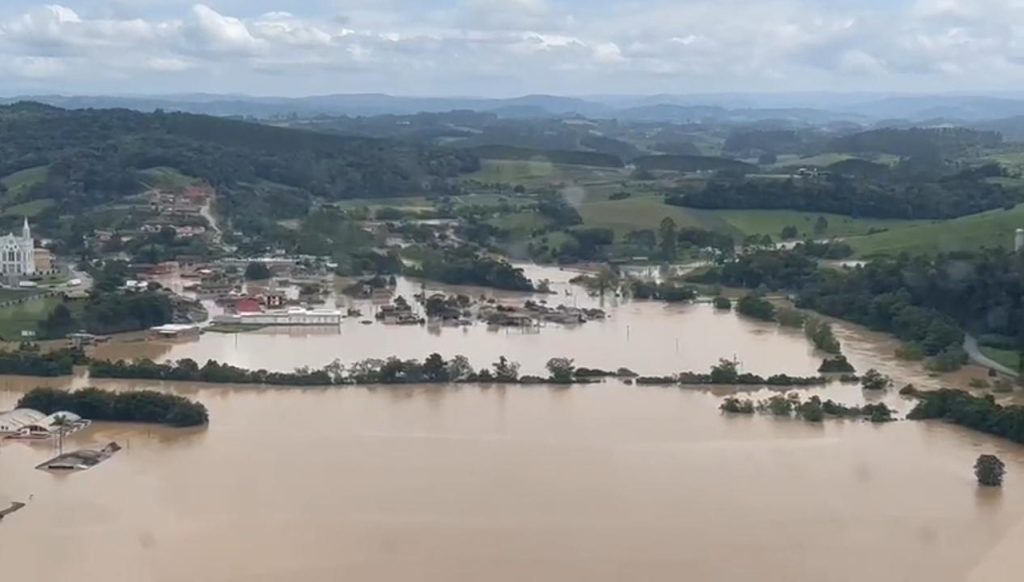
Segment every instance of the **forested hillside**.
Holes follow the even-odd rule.
[[[21,103],[0,108],[0,177],[31,168],[47,168],[44,178],[24,189],[19,200],[55,199],[62,214],[88,210],[137,192],[143,187],[139,171],[150,167],[169,167],[203,180],[224,192],[245,193],[245,185],[265,181],[296,189],[298,193],[333,200],[360,197],[389,197],[447,188],[447,179],[479,168],[478,158],[471,152],[364,138],[345,137],[192,114],[158,112],[149,114],[125,110],[66,110],[33,103]]]
[[[951,176],[900,180],[879,169],[880,176],[854,176],[843,174],[830,174],[817,178],[790,178],[782,181],[730,180],[711,180],[699,191],[673,194],[665,197],[669,205],[705,209],[784,209],[826,212],[862,217],[914,219],[938,219],[953,218],[1014,205],[1022,201],[1020,192],[989,181],[990,177],[997,176],[1003,171],[997,164],[974,169],[968,169]]]
[[[1002,138],[998,133],[958,127],[940,128],[881,129],[862,132],[834,139],[828,147],[828,151],[857,153],[864,152],[884,153],[903,156],[936,157],[953,157],[970,147],[994,147],[1001,143]]]

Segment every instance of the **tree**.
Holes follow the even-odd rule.
[[[1005,465],[996,455],[980,455],[975,463],[974,470],[976,476],[979,484],[983,486],[994,487],[998,487],[1002,485],[1003,480],[1005,473]]]
[[[722,310],[731,310],[732,306],[732,301],[728,297],[722,296],[716,296],[713,300],[713,305],[715,309]]]
[[[447,373],[450,381],[455,382],[464,380],[470,377],[474,374],[474,370],[471,365],[467,357],[463,355],[456,355],[448,362]]]
[[[819,215],[814,225],[814,231],[816,235],[822,235],[828,230],[829,226],[828,220],[823,216]]]
[[[659,237],[660,251],[663,259],[669,261],[676,259],[678,240],[678,230],[676,222],[670,217],[666,217],[660,222],[658,233]]]
[[[494,379],[498,382],[505,382],[512,383],[518,381],[519,375],[519,364],[508,360],[505,356],[501,356],[498,361],[493,364],[494,374]]]
[[[245,279],[250,281],[261,280],[266,280],[271,278],[272,274],[269,268],[263,263],[254,261],[249,263],[246,268],[244,275]]]
[[[799,232],[797,227],[790,225],[784,227],[781,232],[781,238],[784,240],[789,240],[799,237]]]
[[[775,317],[775,306],[771,303],[761,298],[754,295],[748,295],[741,298],[737,304],[737,311],[743,315],[766,321],[774,321]]]
[[[78,323],[74,318],[71,312],[65,304],[63,303],[57,305],[47,318],[41,325],[41,330],[47,338],[61,338],[73,332],[78,327]]]
[[[710,375],[712,384],[735,384],[739,376],[737,364],[732,361],[724,359],[720,359],[719,364],[712,367]]]
[[[443,382],[448,382],[450,379],[448,372],[448,364],[440,354],[436,353],[432,353],[425,360],[422,367],[422,373],[425,381],[438,383]]]
[[[863,376],[861,380],[861,384],[864,390],[878,391],[885,390],[890,387],[893,383],[892,379],[888,376],[881,374],[877,369],[869,369]]]
[[[568,358],[552,358],[547,362],[546,367],[549,372],[551,381],[555,383],[563,384],[567,384],[572,382],[575,370],[574,361]]]

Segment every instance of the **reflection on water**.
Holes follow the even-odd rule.
[[[61,478],[30,469],[51,453],[47,448],[11,442],[0,448],[0,498],[32,499],[27,508],[0,525],[0,560],[11,579],[45,576],[62,580],[87,571],[112,581],[339,579],[378,580],[751,580],[858,580],[869,556],[872,580],[963,580],[972,572],[986,581],[1004,579],[1024,565],[1019,553],[999,548],[1024,541],[1024,496],[1013,475],[1024,474],[1021,449],[944,425],[901,422],[884,426],[838,421],[817,425],[759,417],[733,418],[717,414],[718,397],[704,391],[608,385],[572,389],[451,387],[304,390],[196,387],[196,394],[210,409],[213,422],[206,431],[183,432],[149,427],[100,425],[76,438],[72,446],[93,446],[113,439],[126,444],[125,450],[96,470]],[[1007,461],[1010,478],[1003,492],[978,492],[970,469],[979,450],[995,451]],[[12,405],[17,393],[0,391],[0,408]]]

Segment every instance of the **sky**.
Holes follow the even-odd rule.
[[[568,95],[632,95],[668,93],[830,91],[923,92],[986,92],[1024,88],[1024,0],[58,0],[57,4],[30,0],[0,0],[0,94],[99,94],[233,93],[285,96],[384,92],[398,95],[502,97],[537,93]]]

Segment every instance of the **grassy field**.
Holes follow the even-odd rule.
[[[401,197],[397,198],[365,198],[342,200],[331,203],[338,208],[347,209],[365,207],[371,208],[390,207],[408,209],[428,209],[433,207],[433,204],[424,197]]]
[[[875,229],[891,229],[914,224],[910,221],[870,219],[863,219],[834,214],[778,210],[722,210],[705,212],[717,217],[745,235],[766,234],[778,239],[783,228],[787,226],[795,226],[802,237],[820,238],[865,235]],[[822,233],[815,233],[814,226],[819,216],[823,216],[828,221],[828,229]]]
[[[625,180],[629,173],[623,169],[563,165],[537,160],[483,160],[480,171],[465,175],[462,180],[474,180],[486,183],[499,182],[523,186],[529,188],[536,188],[554,185],[606,183]]]
[[[364,207],[372,209],[387,207],[411,210],[425,210],[434,208],[434,202],[422,196],[416,197],[378,198],[359,198],[335,201],[330,204],[342,209],[350,209]],[[514,198],[515,194],[510,191],[507,195],[489,194],[468,194],[451,198],[452,202],[458,205],[494,205],[504,198]]]
[[[995,247],[1012,248],[1015,229],[1024,226],[1024,205],[1019,205],[1011,210],[996,210],[950,220],[907,225],[883,233],[847,239],[858,255],[866,256],[903,253],[930,253],[977,249],[983,247]]]
[[[671,217],[679,227],[693,227],[732,233],[735,229],[712,212],[703,211],[666,205],[660,196],[642,196],[623,200],[586,203],[579,206],[578,210],[587,226],[612,228],[620,236],[632,230],[645,229],[657,229],[664,217]]]
[[[680,227],[695,227],[729,234],[737,238],[757,234],[767,234],[778,240],[783,228],[791,225],[797,228],[801,237],[849,237],[868,234],[873,229],[898,229],[914,223],[909,221],[862,219],[839,215],[790,211],[758,210],[701,210],[676,207],[665,204],[660,196],[635,196],[625,200],[587,202],[578,207],[586,225],[613,228],[619,235],[637,229],[656,229],[664,217],[671,216]],[[828,228],[824,233],[814,234],[814,226],[819,216],[824,216],[828,222]]]
[[[200,181],[190,176],[185,175],[175,168],[161,166],[146,169],[139,172],[144,183],[151,188],[159,188],[171,190],[180,190],[197,184]]]
[[[1019,352],[1012,350],[1008,350],[985,346],[980,346],[979,348],[983,355],[1013,370],[1017,370],[1019,363]]]
[[[498,228],[515,232],[531,232],[544,227],[550,222],[548,219],[536,212],[524,212],[520,213],[508,214],[501,215],[488,221],[491,224]]]
[[[33,200],[23,203],[10,206],[4,209],[2,216],[9,216],[33,218],[52,207],[56,204],[55,200],[47,198],[43,199]]]
[[[48,297],[44,299],[29,300],[24,303],[8,307],[0,308],[0,338],[7,341],[17,341],[21,339],[21,331],[26,330],[37,332],[39,325],[62,300],[58,298]]]
[[[0,180],[7,190],[2,199],[0,199],[0,204],[12,204],[18,201],[28,188],[42,181],[46,178],[48,171],[48,166],[38,166],[16,172],[5,177]]]

